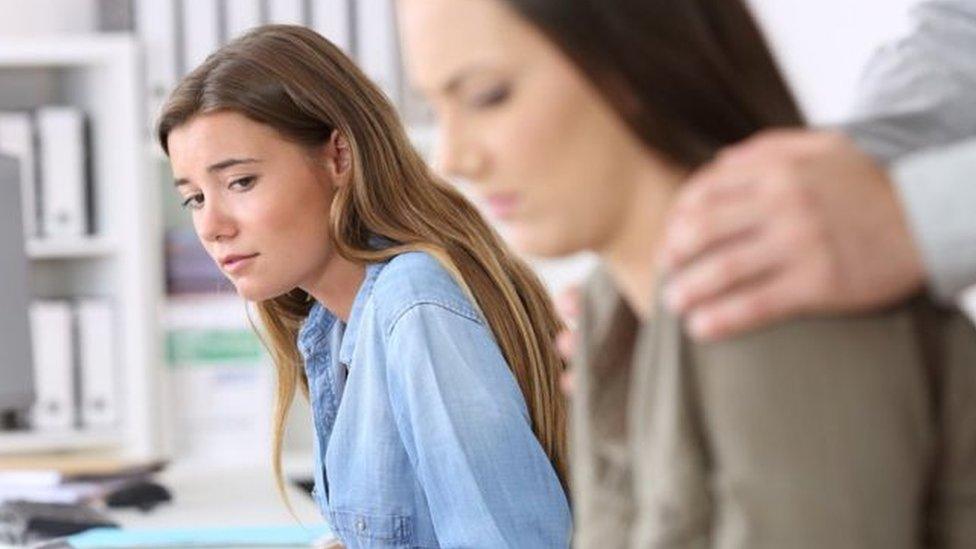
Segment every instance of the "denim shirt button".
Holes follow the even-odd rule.
[[[355,525],[357,531],[361,534],[365,533],[367,529],[367,525],[365,519],[361,517],[357,518]]]

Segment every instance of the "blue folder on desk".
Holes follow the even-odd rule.
[[[68,543],[75,549],[124,549],[219,548],[312,547],[313,543],[329,536],[331,532],[327,526],[322,525],[313,527],[292,526],[278,527],[244,527],[143,530],[132,530],[109,528],[97,528],[68,538]]]

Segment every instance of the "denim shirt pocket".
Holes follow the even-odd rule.
[[[331,525],[333,529],[346,544],[353,547],[409,547],[412,542],[412,522],[410,517],[404,515],[372,513],[346,508],[338,508],[331,511]]]

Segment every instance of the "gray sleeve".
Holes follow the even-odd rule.
[[[905,38],[881,48],[870,61],[862,76],[852,118],[844,128],[864,149],[886,163],[912,152],[948,144],[976,135],[976,0],[928,0],[918,5],[912,12],[913,30]]]
[[[969,147],[959,144],[976,136],[976,0],[927,0],[912,11],[913,30],[907,37],[878,51],[863,75],[852,119],[842,127],[862,148],[885,164],[889,164],[917,244],[920,249],[933,293],[944,302],[953,302],[967,286],[976,283],[976,215],[970,214],[976,210],[976,140]]]
[[[940,301],[950,303],[958,299],[963,290],[976,283],[976,139],[959,144],[904,157],[892,165],[891,171],[928,274],[930,288]]]

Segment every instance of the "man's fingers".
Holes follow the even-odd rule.
[[[712,247],[751,231],[756,231],[763,220],[761,213],[761,204],[757,200],[744,197],[730,197],[726,203],[714,206],[709,210],[682,212],[675,213],[669,220],[660,254],[664,267],[669,270],[679,268]]]
[[[579,286],[574,284],[569,286],[560,292],[559,292],[554,301],[556,311],[566,324],[571,325],[578,319],[580,312],[580,304],[581,294]]]
[[[703,302],[719,298],[722,294],[751,280],[758,279],[784,262],[783,247],[778,245],[768,232],[751,232],[742,235],[716,248],[672,275],[665,293],[666,305],[674,312],[682,314],[694,308]]]
[[[579,285],[571,285],[559,293],[555,299],[555,308],[567,327],[557,335],[555,343],[557,351],[567,363],[571,361],[576,351],[577,334],[575,330],[580,314],[581,291]],[[575,376],[573,370],[567,369],[560,374],[559,383],[560,389],[567,398],[572,397],[575,387]]]
[[[813,136],[796,130],[769,130],[738,144],[729,146],[721,150],[713,161],[691,174],[677,200],[675,209],[692,208],[698,207],[712,199],[721,198],[722,194],[738,190],[748,190],[748,186],[758,181],[766,181],[774,178],[786,181],[793,180],[792,173],[796,164],[833,138],[830,134]]]
[[[566,397],[572,397],[575,391],[575,372],[571,370],[567,370],[561,373],[559,380],[560,389]]]
[[[569,361],[574,355],[576,347],[576,333],[570,330],[564,330],[558,334],[556,340],[556,347],[558,352],[565,360]]]
[[[680,190],[671,209],[674,212],[697,211],[735,196],[749,192],[749,184],[755,180],[738,170],[734,170],[718,164],[710,164],[700,169],[691,175]]]
[[[803,294],[794,291],[796,284],[791,282],[784,271],[774,271],[770,276],[742,286],[713,302],[708,302],[693,311],[687,318],[687,329],[693,338],[704,341],[711,341],[728,337],[797,315],[805,311],[806,305]]]
[[[715,163],[726,167],[730,169],[757,164],[764,167],[771,162],[780,161],[786,159],[803,157],[822,144],[828,137],[828,133],[812,135],[807,131],[794,129],[774,129],[761,132],[743,142],[729,146],[721,150],[716,156]]]

